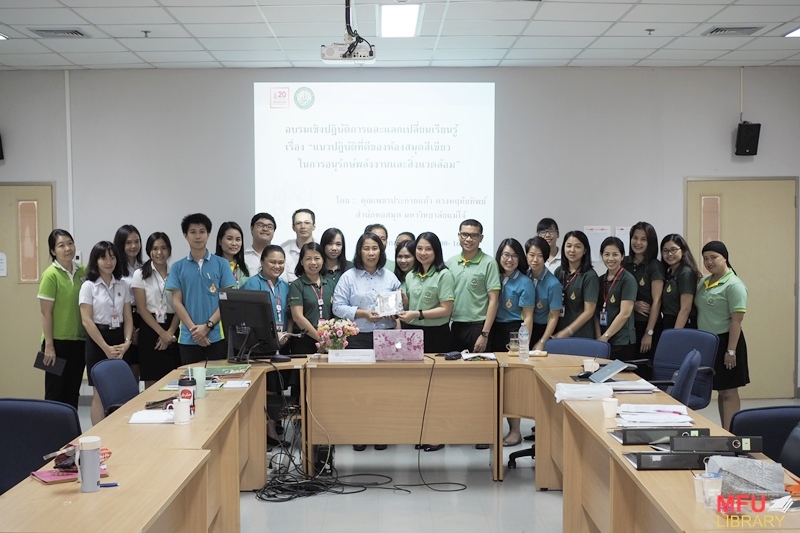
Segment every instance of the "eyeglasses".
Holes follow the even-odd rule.
[[[256,228],[260,230],[266,229],[269,230],[274,230],[276,226],[272,225],[274,224],[257,222],[255,225]]]
[[[473,233],[459,232],[459,237],[465,240],[476,240],[478,239],[483,235],[478,233]]]
[[[542,237],[549,236],[554,236],[558,233],[557,230],[553,229],[546,229],[548,230],[544,230],[538,231],[538,235]]]
[[[517,260],[519,255],[510,253],[504,252],[500,255],[503,260]]]
[[[662,255],[674,255],[681,251],[681,248],[672,248],[668,249],[662,249]]]

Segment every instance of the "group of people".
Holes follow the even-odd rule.
[[[227,357],[227,345],[219,326],[218,289],[231,287],[269,291],[283,353],[315,353],[319,320],[337,317],[354,320],[361,333],[348,339],[348,348],[371,348],[373,330],[399,328],[424,330],[425,352],[505,351],[511,333],[527,325],[533,349],[543,349],[548,338],[583,337],[611,343],[612,357],[624,360],[653,355],[663,328],[699,328],[719,335],[720,341],[714,381],[724,428],[739,405],[738,388],[749,382],[746,345],[741,328],[748,292],[729,264],[727,247],[719,241],[708,242],[702,249],[703,263],[710,274],[703,278],[684,238],[672,233],[658,242],[654,226],[642,221],[631,227],[628,250],[618,237],[604,239],[599,253],[607,271],[598,276],[593,269],[589,240],[581,230],[566,232],[559,248],[560,231],[554,219],[544,218],[524,245],[512,237],[502,240],[493,257],[482,251],[483,225],[475,219],[464,220],[457,229],[461,253],[446,260],[439,237],[433,232],[398,234],[394,244],[394,262],[387,258],[388,231],[382,224],[369,225],[358,239],[352,261],[348,261],[344,234],[336,228],[325,229],[318,243],[314,240],[315,214],[309,209],[298,209],[291,217],[296,237],[279,246],[271,243],[277,224],[269,213],[257,213],[250,221],[252,247],[245,249],[243,229],[235,222],[225,222],[218,228],[215,254],[207,249],[213,223],[201,213],[185,216],[180,226],[191,252],[170,266],[172,246],[168,235],[157,231],[147,238],[143,263],[141,237],[134,225],[121,226],[113,241],[101,241],[93,247],[85,268],[76,264],[73,236],[56,228],[47,241],[53,262],[43,273],[38,297],[42,311],[44,364],[53,364],[56,356],[67,360],[63,375],[46,374],[46,398],[76,405],[83,371],[103,358],[124,358],[148,386],[179,365]],[[381,317],[376,311],[376,295],[401,289],[405,309],[395,317]],[[511,420],[506,446],[520,443],[518,421]],[[102,408],[96,393],[92,405],[92,420],[102,419]],[[307,335],[298,338],[286,334],[303,330]]]

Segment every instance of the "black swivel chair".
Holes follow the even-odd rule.
[[[701,359],[700,352],[693,350],[685,356],[678,370],[674,375],[673,384],[668,392],[673,398],[685,405],[688,405],[691,395],[692,387],[696,378]]]
[[[545,350],[550,354],[574,355],[579,356],[603,359],[609,359],[611,354],[611,347],[609,343],[598,341],[593,339],[577,338],[551,339],[546,342],[544,346]],[[508,464],[508,468],[516,468],[516,461],[523,457],[533,457],[535,453],[535,439],[530,448],[512,453],[509,457]]]
[[[761,436],[763,440],[763,453],[776,462],[780,462],[782,450],[790,434],[800,421],[800,406],[773,406],[741,410],[735,413],[731,419],[730,430],[734,435],[743,436]]]
[[[784,444],[780,457],[780,462],[784,468],[796,476],[800,476],[800,424],[798,424],[790,433]]]
[[[0,494],[4,493],[12,487],[46,464],[43,455],[56,451],[82,434],[77,410],[69,404],[46,400],[8,398],[0,400],[0,455]]]

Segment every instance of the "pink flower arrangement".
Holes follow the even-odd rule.
[[[340,350],[345,348],[348,344],[346,337],[358,334],[359,330],[352,321],[345,319],[338,319],[328,320],[320,319],[317,332],[320,340],[315,344],[320,353],[327,353],[331,350]]]

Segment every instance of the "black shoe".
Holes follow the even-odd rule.
[[[418,444],[413,447],[417,450],[419,450],[423,449],[428,445],[422,444]]]
[[[379,451],[386,450],[388,446],[389,445],[384,444],[380,444],[378,445],[374,445],[374,449]]]
[[[523,437],[523,440],[528,441],[535,441],[535,434],[531,434]]]
[[[444,444],[441,444],[437,445],[427,445],[424,447],[424,451],[427,452],[432,452],[440,450],[444,448],[445,446]]]
[[[475,447],[475,449],[481,450],[485,450],[490,448],[490,444],[476,444]]]
[[[363,444],[357,444],[359,445],[354,445],[352,446],[354,451],[360,452],[366,450],[366,448],[367,446]]]

